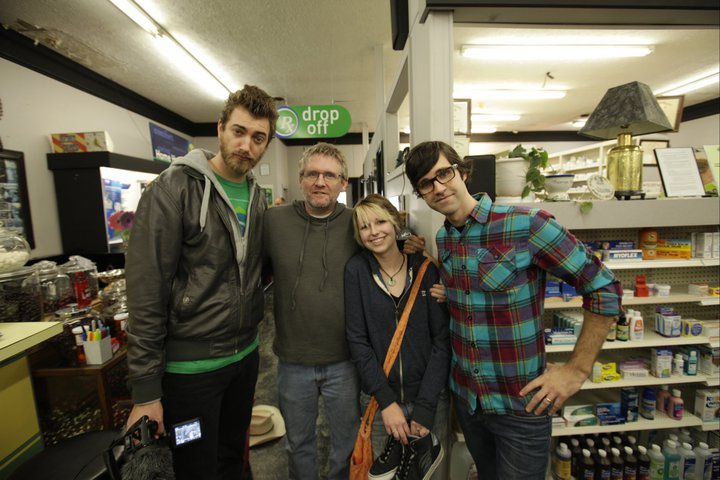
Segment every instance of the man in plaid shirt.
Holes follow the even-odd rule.
[[[412,149],[406,162],[406,172],[416,193],[434,210],[446,216],[446,222],[437,235],[438,254],[451,317],[452,372],[450,379],[457,415],[468,447],[483,479],[545,479],[551,436],[551,417],[584,382],[616,316],[620,314],[622,291],[620,284],[608,269],[546,211],[519,206],[494,205],[486,194],[470,195],[466,183],[470,175],[470,166],[447,144],[440,142],[423,142]],[[574,286],[583,299],[584,321],[579,339],[569,361],[561,366],[546,365],[543,333],[544,289],[548,272]]]

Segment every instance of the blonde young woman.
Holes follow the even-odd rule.
[[[429,478],[443,457],[442,445],[447,435],[448,411],[449,402],[446,390],[450,362],[449,319],[446,308],[430,295],[430,288],[439,282],[439,271],[431,263],[421,281],[420,290],[412,308],[399,354],[388,376],[383,372],[383,362],[411,288],[424,257],[422,253],[403,254],[395,238],[401,227],[400,216],[396,208],[383,196],[372,194],[359,202],[353,210],[354,238],[364,249],[349,260],[345,269],[345,296],[346,330],[352,358],[358,370],[362,386],[361,401],[363,408],[374,395],[379,405],[372,431],[373,452],[376,457],[369,479],[404,478],[409,470],[416,469],[411,478]]]

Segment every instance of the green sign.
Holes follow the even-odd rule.
[[[325,138],[334,138],[343,136],[349,131],[351,124],[351,116],[347,109],[339,105],[295,105],[278,107],[279,118],[276,125],[276,136],[282,139]]]

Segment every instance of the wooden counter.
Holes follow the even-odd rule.
[[[62,322],[19,322],[15,323],[0,323],[0,363],[13,356],[24,352],[28,349],[62,332]]]

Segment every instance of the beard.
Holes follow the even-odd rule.
[[[260,158],[255,158],[248,152],[243,150],[233,151],[230,150],[225,142],[221,140],[220,147],[221,155],[224,165],[235,175],[239,177],[244,176],[259,162]]]

